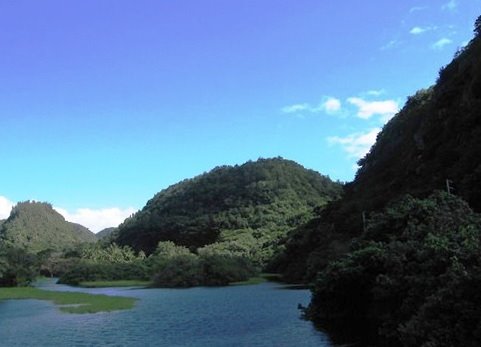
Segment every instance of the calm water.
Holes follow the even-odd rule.
[[[291,290],[281,289],[281,285],[274,283],[266,283],[258,285],[214,288],[168,289],[143,289],[121,288],[83,289],[54,284],[53,280],[38,284],[45,289],[70,290],[128,296],[139,298],[134,310],[81,315],[60,313],[54,305],[44,301],[28,300],[8,301],[0,302],[0,346],[207,346],[332,346],[327,336],[315,329],[311,323],[300,319],[300,313],[297,308],[298,302],[307,306],[311,293],[307,290]]]

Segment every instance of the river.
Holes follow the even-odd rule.
[[[330,347],[332,345],[327,335],[315,329],[312,323],[301,319],[298,304],[307,305],[310,299],[310,291],[286,289],[279,283],[269,282],[256,285],[221,287],[214,288],[202,287],[182,289],[98,288],[94,289],[78,288],[55,284],[54,280],[40,282],[38,286],[44,289],[78,291],[99,294],[130,296],[138,298],[135,308],[131,310],[91,314],[75,314],[61,313],[55,305],[49,302],[34,300],[11,300],[0,302],[0,346],[132,346],[250,346],[305,346]]]

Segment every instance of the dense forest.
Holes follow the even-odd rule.
[[[358,162],[360,167],[353,182],[346,184],[342,199],[330,204],[315,219],[310,221],[297,232],[289,235],[285,257],[278,262],[277,269],[282,272],[287,281],[313,281],[318,269],[348,250],[352,238],[360,235],[370,214],[383,208],[390,202],[409,194],[418,197],[426,197],[436,190],[446,190],[448,183],[451,192],[467,201],[476,212],[481,211],[480,199],[481,193],[481,143],[479,139],[481,135],[480,109],[481,104],[481,39],[477,35],[465,48],[459,50],[452,62],[441,69],[437,83],[428,89],[421,90],[408,99],[403,109],[384,126],[370,152]]]
[[[481,346],[480,280],[481,228],[480,204],[481,180],[481,147],[479,139],[481,134],[481,16],[475,25],[475,38],[464,48],[457,52],[452,62],[441,69],[437,83],[431,88],[420,91],[408,100],[405,106],[382,130],[370,152],[359,162],[361,166],[354,181],[346,186],[343,198],[329,205],[317,218],[290,236],[285,254],[278,266],[287,279],[313,281],[313,299],[306,313],[309,318],[326,326],[361,327],[367,345],[406,346]],[[288,261],[297,257],[297,263]]]
[[[282,243],[287,233],[311,218],[314,214],[314,210],[339,197],[341,193],[341,185],[314,171],[305,169],[297,163],[280,158],[274,158],[248,162],[239,166],[228,166],[218,167],[209,172],[194,178],[180,182],[156,194],[143,209],[124,222],[112,237],[117,244],[130,246],[136,250],[142,250],[149,254],[153,251],[159,241],[170,241],[194,249],[208,245],[212,247],[228,249],[243,253],[254,262],[263,266],[282,248]]]

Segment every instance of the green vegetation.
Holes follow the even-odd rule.
[[[307,312],[308,316],[317,321],[326,321],[330,324],[351,322],[351,325],[364,327],[369,335],[368,341],[391,346],[481,346],[481,295],[478,290],[481,285],[481,215],[474,213],[463,200],[446,193],[437,193],[426,199],[416,199],[409,196],[390,206],[382,212],[372,215],[364,235],[354,241],[351,253],[328,265],[319,275],[315,283],[312,301]]]
[[[29,299],[45,300],[50,301],[56,304],[62,312],[71,313],[88,313],[107,312],[119,310],[131,309],[135,304],[136,299],[127,297],[100,295],[95,295],[83,293],[71,292],[64,292],[50,291],[27,287],[15,288],[0,288],[0,300]]]
[[[294,282],[314,282],[313,300],[306,313],[309,318],[325,327],[361,327],[354,334],[365,333],[365,343],[370,346],[477,346],[481,345],[480,296],[477,290],[481,284],[481,246],[481,218],[474,212],[481,212],[481,152],[479,112],[481,108],[481,39],[479,32],[480,16],[475,25],[476,36],[465,48],[457,52],[452,62],[441,69],[437,84],[410,97],[402,110],[386,124],[367,156],[359,161],[360,168],[354,181],[345,186],[343,197],[325,207],[316,217],[289,233],[286,239],[285,250],[272,261],[270,269],[282,272],[284,279]],[[431,192],[446,188],[457,196]]]
[[[112,234],[116,232],[117,228],[113,227],[109,227],[111,228],[106,228],[102,230],[95,234],[98,240],[105,239],[109,239]]]
[[[311,282],[315,277],[317,272],[329,263],[348,251],[352,238],[360,235],[363,231],[363,214],[367,216],[406,194],[418,197],[426,197],[434,191],[446,189],[447,179],[455,194],[466,200],[475,211],[481,212],[481,141],[481,124],[478,119],[481,105],[481,36],[477,35],[465,48],[458,52],[452,62],[441,70],[436,86],[420,91],[408,99],[403,109],[384,126],[371,150],[359,163],[360,167],[353,182],[346,184],[342,198],[328,205],[317,217],[289,233],[286,242],[286,251],[271,270],[284,272],[285,279],[294,282]]]
[[[23,286],[30,284],[34,280],[37,273],[37,260],[35,256],[28,253],[24,250],[0,243],[0,287]]]
[[[249,260],[236,254],[225,251],[217,252],[213,248],[206,252],[200,252],[194,253],[184,246],[177,246],[172,241],[159,242],[154,253],[147,257],[141,252],[137,256],[128,246],[120,247],[115,244],[105,245],[101,244],[86,246],[77,253],[59,279],[60,283],[85,286],[86,284],[96,286],[103,283],[117,283],[125,281],[126,285],[130,283],[150,283],[154,286],[161,287],[188,287],[202,285],[214,286],[219,285],[227,285],[232,282],[243,281],[257,274],[257,269],[251,264]]]
[[[149,280],[150,272],[143,253],[136,254],[128,247],[120,247],[115,244],[104,244],[99,243],[92,245],[84,245],[84,247],[73,250],[67,251],[64,257],[69,257],[70,261],[60,275],[59,283],[78,285],[82,282],[109,281],[129,280],[144,281]]]
[[[88,288],[93,288],[114,287],[148,287],[152,286],[152,281],[132,280],[117,280],[115,281],[85,281],[79,282],[78,286]]]
[[[181,182],[159,193],[149,201],[144,209],[127,220],[118,228],[110,228],[103,231],[98,242],[93,243],[95,236],[82,226],[67,222],[47,203],[27,202],[19,203],[12,211],[10,217],[0,225],[0,244],[4,250],[0,255],[0,286],[28,285],[37,274],[60,277],[60,283],[76,285],[87,282],[112,281],[151,281],[155,286],[180,287],[200,285],[225,285],[246,280],[255,275],[282,251],[286,234],[313,216],[314,211],[340,195],[341,185],[311,170],[307,170],[296,163],[279,158],[261,160],[234,167],[220,167],[193,179]]]
[[[280,248],[280,243],[288,231],[312,217],[313,209],[339,197],[342,185],[333,182],[328,178],[291,161],[275,158],[246,163],[240,166],[223,166],[189,180],[185,180],[162,191],[154,196],[143,209],[124,222],[113,236],[114,241],[121,245],[128,245],[137,250],[142,250],[149,254],[153,252],[159,241],[169,241],[195,249],[214,243],[217,249],[225,248],[230,252],[234,250],[246,256],[255,264],[265,265]]]
[[[172,242],[160,242],[155,253],[149,259],[152,269],[154,286],[165,287],[188,287],[202,285],[212,286],[225,285],[234,282],[244,281],[255,275],[257,271],[247,259],[232,253],[223,252],[219,253],[212,251],[208,253],[202,253],[196,254],[192,253],[186,248],[182,246],[177,246]]]
[[[0,225],[0,243],[4,243],[15,247],[24,249],[31,253],[34,253],[48,249],[60,250],[66,247],[85,242],[95,242],[96,238],[94,234],[84,227],[77,224],[67,222],[59,213],[54,210],[50,204],[46,203],[28,201],[18,203],[13,209],[8,219]]]

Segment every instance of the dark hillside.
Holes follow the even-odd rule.
[[[342,232],[355,232],[361,228],[355,228],[355,220],[359,220],[363,210],[368,212],[382,208],[386,203],[407,193],[416,196],[426,196],[436,189],[445,189],[447,179],[455,194],[465,199],[476,212],[481,210],[481,114],[481,40],[478,36],[442,70],[435,86],[429,89],[420,91],[410,98],[401,112],[384,127],[371,151],[360,162],[360,168],[353,183],[348,184],[340,213],[351,215],[347,222],[339,224]]]
[[[102,230],[97,233],[96,234],[97,239],[101,239],[109,236],[117,230],[118,229],[114,227],[110,227]]]
[[[321,218],[290,236],[286,251],[277,265],[289,279],[313,281],[313,295],[311,303],[306,311],[307,317],[344,338],[335,343],[349,343],[362,341],[363,345],[403,347],[428,346],[480,346],[481,342],[481,297],[479,293],[481,282],[481,217],[480,210],[481,174],[481,54],[481,16],[476,23],[476,38],[441,71],[436,85],[411,97],[401,112],[386,125],[368,155],[360,161],[361,167],[354,181],[346,187],[344,198],[331,204],[321,213]]]
[[[310,264],[327,263],[326,250],[333,254],[333,249],[345,250],[353,236],[361,235],[363,228],[363,211],[367,220],[371,212],[381,210],[388,202],[398,199],[406,193],[416,197],[426,197],[435,190],[447,190],[447,181],[452,192],[467,201],[474,211],[481,212],[481,42],[481,38],[478,34],[462,51],[458,53],[450,64],[441,69],[436,85],[428,89],[419,91],[407,101],[403,109],[385,125],[372,149],[359,163],[361,167],[358,171],[354,181],[346,185],[343,198],[329,205],[322,213],[322,218],[301,233],[291,235],[284,261],[279,269],[287,269],[290,264],[288,259],[295,259],[299,265],[294,272],[287,271],[286,277],[292,280],[301,280],[307,273],[301,269],[308,269]],[[312,278],[314,271],[307,277]]]

